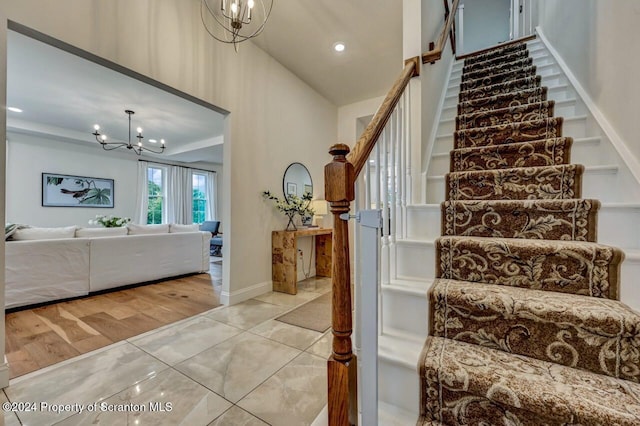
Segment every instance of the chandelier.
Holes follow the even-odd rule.
[[[257,36],[262,32],[271,12],[273,4],[273,0],[201,0],[200,14],[202,22],[206,30],[212,37],[221,42],[226,43],[232,43],[237,53],[239,43]],[[209,19],[204,18],[208,13]],[[217,3],[220,5],[212,6]]]
[[[129,127],[128,142],[112,141],[114,142],[107,142],[107,135],[99,133],[100,127],[98,124],[94,125],[94,132],[92,133],[95,137],[97,142],[100,143],[103,149],[108,151],[123,147],[134,151],[138,156],[144,151],[159,154],[165,151],[165,140],[161,138],[161,148],[158,150],[151,149],[142,145],[142,140],[144,137],[142,134],[142,128],[138,126],[136,138],[138,139],[137,144],[132,144],[131,137],[131,116],[136,113],[131,110],[125,110],[124,112],[128,115]],[[155,142],[152,138],[149,142]]]

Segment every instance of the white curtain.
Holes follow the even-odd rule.
[[[171,166],[168,173],[167,186],[167,222],[178,224],[192,224],[193,219],[192,214],[193,190],[192,169],[178,166]]]
[[[147,224],[148,206],[148,163],[145,161],[138,161],[137,180],[138,180],[136,200],[136,206],[135,215],[132,219],[134,223],[143,224]]]
[[[206,193],[207,201],[206,220],[217,220],[217,174],[214,172],[207,172],[206,177]]]

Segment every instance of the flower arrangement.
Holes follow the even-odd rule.
[[[277,209],[282,212],[288,217],[289,221],[287,225],[287,231],[291,225],[294,231],[296,228],[294,221],[295,216],[299,215],[302,219],[313,216],[315,212],[311,205],[312,194],[308,191],[301,197],[294,195],[288,195],[286,198],[282,199],[273,195],[270,191],[263,191],[262,194],[264,198],[274,201]]]
[[[122,227],[131,222],[131,219],[126,217],[119,217],[110,215],[106,216],[98,214],[95,218],[88,221],[89,225],[101,225],[107,228],[118,227]]]

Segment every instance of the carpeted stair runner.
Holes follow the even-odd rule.
[[[442,236],[466,236],[576,241],[595,242],[597,237],[597,214],[600,204],[598,200],[578,199],[567,199],[563,200],[532,200],[523,202],[519,200],[449,201],[442,203]]]
[[[459,101],[462,102],[494,96],[521,90],[525,90],[540,87],[541,83],[541,76],[536,76],[532,77],[521,78],[491,85],[477,88],[471,90],[461,91],[459,95]]]
[[[553,117],[555,101],[544,101],[537,103],[533,103],[517,106],[510,106],[505,108],[460,115],[456,118],[456,130],[461,130],[473,128],[480,128],[519,122],[524,122],[548,119]]]
[[[560,364],[637,382],[640,375],[640,359],[632,355],[639,347],[632,342],[640,340],[640,316],[629,308],[615,301],[592,297],[578,297],[572,294],[557,294],[552,292],[444,279],[438,279],[430,289],[429,296],[432,335],[466,342]]]
[[[584,166],[572,164],[565,165],[538,167],[522,167],[503,169],[475,171],[451,172],[446,175],[446,194],[447,200],[475,200],[498,199],[502,200],[525,199],[557,199],[580,198],[581,183]]]
[[[525,44],[515,44],[465,59],[450,168],[446,178],[446,201],[442,203],[442,236],[436,242],[436,278],[429,292],[430,331],[418,364],[421,382],[420,425],[640,425],[640,315],[618,301],[620,266],[624,256],[621,250],[596,243],[598,200],[581,199],[583,166],[569,164],[572,138],[562,137],[562,118],[554,117],[554,103],[546,100],[546,88],[540,87],[540,76],[522,77],[533,70]]]
[[[547,87],[535,87],[529,89],[487,97],[477,99],[459,103],[457,113],[459,115],[504,108],[531,103],[541,102],[547,100]]]
[[[472,80],[478,78],[485,77],[488,75],[499,74],[507,71],[518,70],[523,68],[532,66],[533,64],[532,58],[525,58],[523,59],[519,59],[508,63],[504,63],[494,66],[489,70],[479,69],[475,71],[471,71],[463,74],[462,77],[462,81]]]
[[[510,70],[497,74],[491,74],[471,80],[465,80],[464,78],[459,90],[463,91],[467,91],[482,87],[488,86],[501,83],[506,79],[517,79],[534,77],[536,74],[536,66],[531,66],[515,70]]]
[[[452,236],[440,237],[436,242],[436,277],[501,285],[617,299],[619,271],[623,255],[619,249],[594,243],[556,240],[545,240]]]
[[[521,167],[549,166],[567,164],[570,157],[570,148],[573,142],[572,138],[565,137],[527,142],[454,149],[450,153],[450,168],[452,172]]]
[[[462,148],[504,144],[505,143],[533,141],[561,137],[562,131],[563,118],[559,117],[554,117],[540,120],[517,122],[492,126],[460,130],[454,131],[454,149]]]

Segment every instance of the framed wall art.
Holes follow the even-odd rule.
[[[110,208],[114,208],[114,180],[110,179],[78,176],[48,173],[42,173],[42,206],[47,207],[89,207]]]

